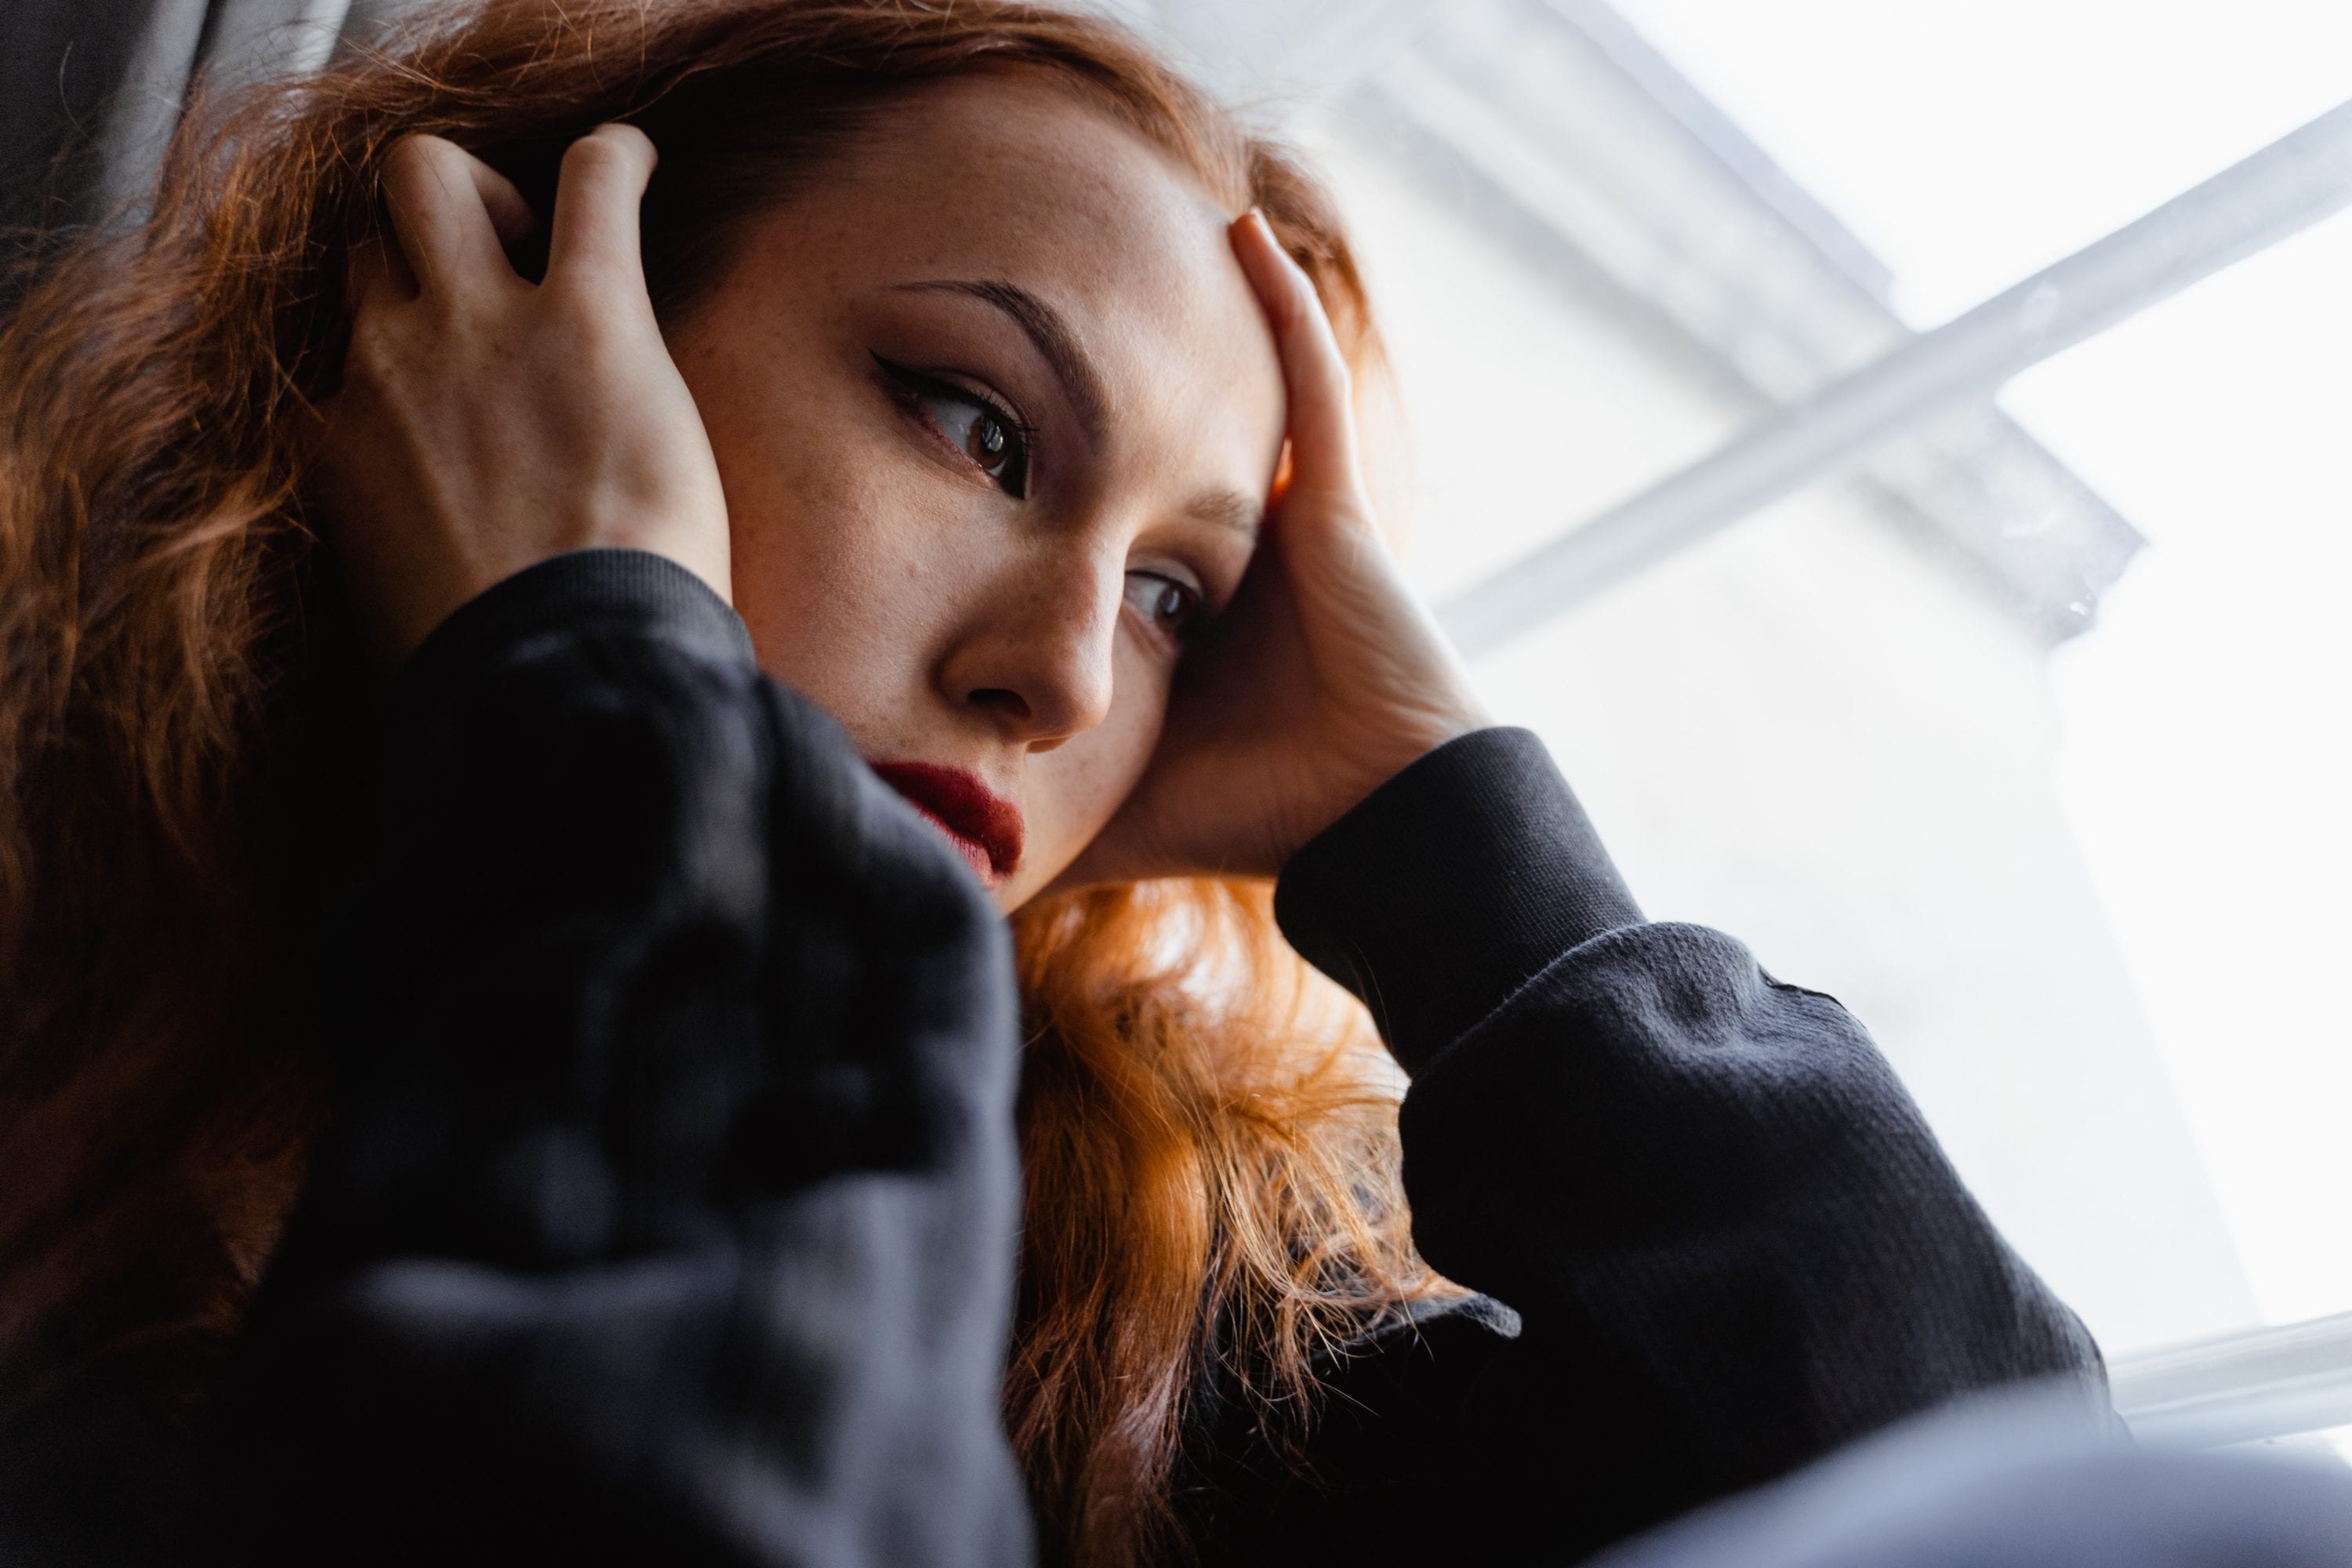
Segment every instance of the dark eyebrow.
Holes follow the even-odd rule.
[[[1233,530],[1253,539],[1258,534],[1263,522],[1263,508],[1259,500],[1235,490],[1209,491],[1194,498],[1182,508],[1184,515],[1198,521]]]
[[[926,281],[897,286],[898,291],[957,293],[975,298],[1002,310],[1020,327],[1061,384],[1089,438],[1098,438],[1107,423],[1107,403],[1100,381],[1065,318],[1049,304],[1021,286],[1002,279]]]

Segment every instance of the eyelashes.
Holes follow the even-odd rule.
[[[1035,429],[1007,405],[982,392],[907,367],[874,353],[873,359],[888,382],[891,394],[909,414],[929,426],[936,435],[1012,498],[1024,499]]]
[[[892,397],[909,416],[1013,499],[1025,499],[1035,439],[1035,428],[1003,402],[975,388],[907,366],[869,350]],[[1126,602],[1153,634],[1180,649],[1195,643],[1218,617],[1202,586],[1164,572],[1135,570],[1129,574]]]
[[[1137,570],[1128,574],[1127,601],[1160,636],[1181,647],[1193,643],[1208,623],[1209,614],[1203,593],[1194,585],[1167,574]]]

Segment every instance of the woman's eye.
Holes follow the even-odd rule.
[[[1200,593],[1186,583],[1157,574],[1135,571],[1128,575],[1128,601],[1159,630],[1172,639],[1181,640],[1198,617],[1202,604]]]
[[[950,445],[1015,499],[1024,496],[1028,435],[1014,417],[979,395],[883,359],[878,354],[874,357],[892,381],[901,402],[932,426]]]
[[[957,447],[980,468],[1017,490],[1022,444],[997,414],[974,399],[935,393],[919,399],[924,411],[950,442]]]

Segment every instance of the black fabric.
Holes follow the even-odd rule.
[[[1191,1500],[1220,1543],[1212,1560],[1342,1562],[1411,1548],[1480,1561],[1568,1560],[1681,1510],[1785,1474],[1839,1446],[1964,1393],[2040,1379],[2072,1380],[2067,1401],[2086,1433],[2108,1428],[2097,1352],[2086,1331],[2003,1242],[1964,1188],[1867,1034],[1832,998],[1777,982],[1735,940],[1701,927],[1643,922],[1570,793],[1531,733],[1490,729],[1432,752],[1300,852],[1285,873],[1276,906],[1287,937],[1367,1003],[1414,1078],[1401,1114],[1406,1188],[1420,1250],[1445,1276],[1512,1309],[1515,1338],[1487,1311],[1409,1326],[1347,1363],[1331,1383],[1317,1485],[1261,1486],[1276,1463],[1231,1435],[1202,1464]]]
[[[211,1432],[218,1506],[204,1534],[240,1562],[1010,1563],[1028,1556],[1024,1500],[996,1418],[1017,1219],[1011,1110],[1018,1020],[1003,923],[953,854],[866,769],[830,718],[756,672],[740,620],[685,571],[646,553],[592,551],[518,575],[463,608],[415,655],[388,705],[385,864],[326,985],[341,1064],[337,1116]]]
[[[1460,737],[1410,766],[1297,853],[1277,886],[1276,913],[1286,935],[1303,955],[1363,999],[1402,1064],[1412,1071],[1560,954],[1587,938],[1642,921],[1642,914],[1582,810],[1538,739],[1525,730],[1496,728]]]
[[[459,611],[405,669],[386,707],[384,861],[322,977],[341,1077],[337,1119],[197,1453],[210,1511],[175,1533],[195,1552],[246,1563],[1003,1563],[1029,1553],[1023,1495],[996,1414],[1017,1242],[1016,1007],[1005,928],[954,854],[868,771],[829,718],[756,672],[740,620],[688,573],[651,555],[590,551],[516,576]],[[1263,1440],[1239,1400],[1207,1398],[1177,1484],[1181,1514],[1210,1562],[1566,1561],[1971,1389],[2069,1375],[2087,1425],[2104,1410],[2091,1341],[1991,1231],[1861,1028],[1831,999],[1774,982],[1727,936],[1642,920],[1570,794],[1531,735],[1489,730],[1433,752],[1299,853],[1277,890],[1290,939],[1369,1002],[1414,1079],[1402,1110],[1406,1183],[1423,1251],[1478,1297],[1432,1310],[1339,1356],[1303,1468]],[[10,1562],[78,1562],[138,1477],[93,1468],[76,1500],[0,1498],[0,1553]]]

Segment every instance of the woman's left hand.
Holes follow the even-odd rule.
[[[1289,472],[1241,594],[1180,669],[1161,741],[1142,779],[1109,825],[1055,885],[1061,887],[1181,874],[1274,875],[1301,846],[1412,761],[1452,738],[1490,724],[1457,655],[1408,587],[1379,529],[1360,470],[1350,375],[1313,284],[1254,212],[1232,225],[1231,240],[1267,314],[1284,369],[1288,407]]]

